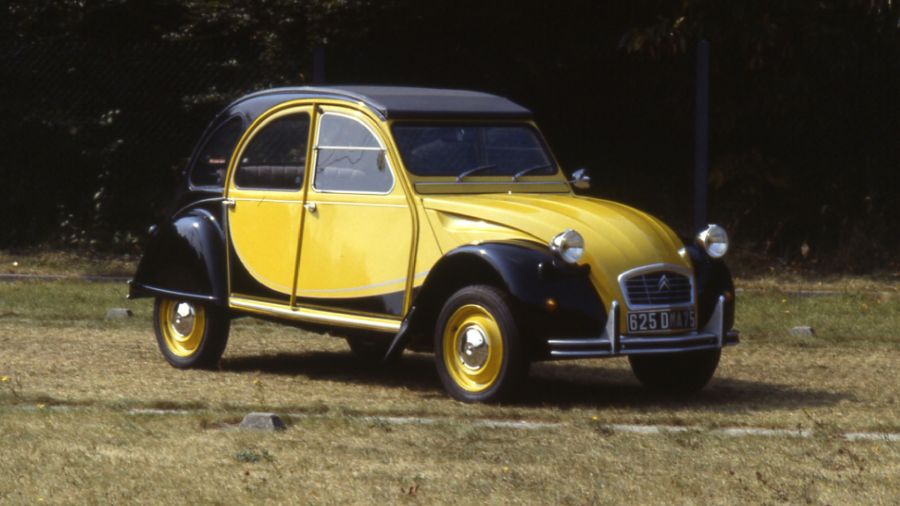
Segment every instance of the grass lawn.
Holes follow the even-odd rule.
[[[632,376],[624,359],[537,363],[522,400],[505,406],[466,405],[450,400],[442,391],[429,354],[408,354],[391,369],[369,368],[353,360],[343,340],[250,319],[236,320],[220,371],[179,371],[165,364],[152,335],[149,301],[124,301],[124,285],[68,281],[0,283],[0,404],[0,503],[188,502],[193,503],[518,503],[537,504],[632,503],[728,503],[897,504],[900,500],[900,441],[846,441],[844,432],[900,432],[900,295],[890,282],[861,290],[842,280],[833,294],[822,296],[789,295],[761,281],[739,296],[738,326],[743,332],[741,345],[726,349],[715,380],[699,394],[679,400],[644,391]],[[277,434],[240,431],[234,426],[250,410],[275,411],[287,417],[289,428]],[[760,436],[730,437],[711,429],[744,427],[814,431],[811,437]],[[687,431],[646,435],[609,430],[609,424],[659,424],[689,427]],[[104,320],[107,307],[130,307],[136,315],[128,320]],[[816,337],[791,337],[787,330],[796,324],[815,327]],[[546,424],[521,427],[485,424],[485,420],[522,420]],[[388,416],[427,423],[387,423]],[[177,410],[160,415],[147,409]]]

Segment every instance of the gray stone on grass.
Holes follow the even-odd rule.
[[[129,309],[125,308],[109,308],[106,314],[106,319],[125,319],[129,318],[133,316],[133,312]]]
[[[259,430],[273,431],[284,430],[286,427],[282,419],[277,415],[273,413],[267,413],[253,412],[246,415],[241,422],[239,427],[242,429]]]
[[[810,326],[796,326],[790,329],[790,334],[794,336],[801,337],[815,337],[815,330]]]

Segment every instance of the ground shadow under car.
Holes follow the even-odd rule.
[[[720,373],[700,392],[684,396],[654,392],[642,387],[628,369],[604,366],[601,360],[595,366],[562,362],[549,362],[533,364],[531,373],[519,396],[510,404],[525,407],[592,408],[615,407],[643,409],[656,408],[706,410],[722,413],[773,410],[788,410],[833,405],[841,401],[854,399],[853,393],[805,388],[784,384],[730,378]],[[406,354],[399,362],[390,365],[370,364],[361,361],[348,352],[322,352],[284,353],[254,356],[236,356],[224,358],[221,363],[222,372],[244,373],[257,372],[290,376],[300,375],[313,379],[336,381],[354,384],[401,388],[428,397],[445,397],[430,354]]]

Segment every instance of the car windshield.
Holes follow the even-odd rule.
[[[514,124],[487,125],[483,124],[443,124],[401,123],[392,127],[393,134],[406,167],[412,173],[421,176],[454,176],[460,180],[469,176],[486,176],[509,175],[515,180],[517,176],[555,174],[557,169],[537,132],[530,125]]]

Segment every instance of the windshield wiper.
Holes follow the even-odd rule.
[[[459,174],[456,179],[457,182],[461,182],[465,177],[478,172],[491,169],[496,168],[496,165],[484,165],[476,167],[467,170]]]
[[[543,164],[545,165],[540,165],[526,168],[519,171],[512,176],[512,181],[517,182],[518,178],[527,174],[534,171],[545,169],[554,167],[550,164]]]

